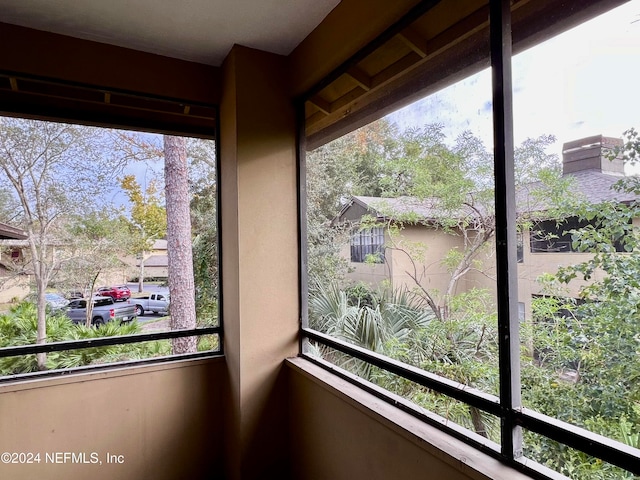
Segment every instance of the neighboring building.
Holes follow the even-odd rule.
[[[354,196],[344,207],[333,224],[354,224],[354,230],[349,245],[344,245],[342,256],[349,259],[348,279],[353,282],[364,282],[375,286],[386,280],[395,286],[415,287],[417,283],[435,294],[437,300],[448,289],[451,275],[442,260],[453,248],[464,252],[464,239],[460,230],[442,228],[442,212],[434,199],[423,200],[409,197],[386,198]],[[529,317],[531,310],[531,297],[541,293],[537,278],[544,273],[555,273],[559,266],[572,265],[588,259],[591,254],[573,251],[569,230],[585,226],[587,222],[570,216],[561,226],[556,220],[536,221],[531,231],[524,231],[518,238],[518,278],[519,310],[521,317]],[[614,147],[623,145],[621,140],[602,136],[594,136],[563,144],[563,177],[571,177],[571,189],[583,199],[593,204],[614,200],[627,203],[638,198],[633,194],[616,192],[612,187],[624,174],[624,163],[619,157],[611,161],[607,155]],[[495,291],[495,260],[492,241],[488,243],[475,259],[482,264],[465,273],[457,283],[455,293],[460,293],[476,287]],[[543,211],[549,208],[529,194],[540,186],[532,183],[519,191],[517,200],[519,212]],[[403,224],[400,234],[391,235],[386,225],[362,230],[359,225],[364,215],[375,218],[381,225]],[[577,296],[583,281],[576,279],[569,284],[568,295]],[[458,218],[474,214],[469,210],[457,212]],[[475,233],[471,231],[466,241],[473,241]],[[405,222],[406,218],[414,218],[416,222]]]
[[[0,222],[0,303],[7,303],[16,298],[22,298],[29,293],[29,278],[27,274],[17,272],[16,266],[22,263],[24,257],[22,245],[27,238],[26,233],[22,230]]]
[[[155,241],[152,247],[152,250],[146,254],[143,261],[144,265],[144,275],[145,279],[151,279],[166,280],[168,277],[168,266],[167,243],[167,239],[160,239]],[[136,272],[135,276],[139,274],[141,263],[140,259],[135,259]]]

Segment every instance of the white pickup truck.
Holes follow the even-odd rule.
[[[148,312],[167,314],[169,313],[169,292],[163,292],[161,293],[151,293],[151,294],[136,298],[131,298],[129,301],[135,305],[135,312],[137,316],[142,316]]]

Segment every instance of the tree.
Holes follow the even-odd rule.
[[[116,164],[112,163],[109,169],[103,167],[105,151],[99,147],[104,137],[98,129],[56,123],[10,118],[0,118],[0,169],[3,173],[3,187],[12,191],[20,205],[19,217],[28,236],[29,263],[25,267],[35,280],[37,300],[37,344],[46,343],[45,290],[58,271],[62,260],[60,238],[70,215],[88,211],[97,200],[96,185],[108,185],[108,178]],[[46,368],[46,354],[38,354],[38,366],[42,369]]]
[[[129,222],[121,216],[112,219],[106,211],[97,211],[72,219],[67,229],[66,241],[68,258],[61,266],[60,272],[55,281],[56,285],[66,290],[86,291],[88,298],[92,298],[100,274],[118,269],[128,269],[127,265],[123,260],[124,255],[129,252],[138,240],[136,236],[132,235]],[[87,302],[86,320],[85,325],[90,328],[93,310],[93,302]]]
[[[574,250],[591,254],[579,262],[550,272],[539,279],[544,287],[544,295],[534,300],[533,355],[523,355],[523,398],[529,407],[638,448],[640,435],[640,367],[637,363],[640,329],[640,237],[634,219],[640,218],[640,200],[636,200],[627,203],[611,201],[593,205],[584,202],[575,212],[579,219],[589,221],[589,225],[571,231]],[[583,478],[636,478],[605,464],[590,470],[586,458],[556,444],[539,440],[533,444],[543,462],[561,472]],[[629,130],[622,148],[611,151],[611,158],[621,155],[628,164],[634,165],[640,153],[640,144],[635,130]],[[640,194],[639,176],[622,177],[613,188],[618,192]],[[569,282],[581,282],[579,298],[570,298],[566,292]]]
[[[428,220],[416,209],[393,210],[392,202],[381,201],[377,212],[388,219],[380,224],[378,218],[364,216],[357,229],[385,226],[391,240],[384,246],[407,257],[412,268],[404,272],[413,283],[408,287],[419,296],[423,308],[429,308],[434,319],[414,334],[424,342],[419,349],[400,341],[399,348],[386,351],[405,358],[404,351],[431,351],[418,365],[464,384],[497,394],[496,343],[497,322],[495,308],[486,291],[476,289],[460,293],[459,284],[472,269],[490,277],[492,270],[485,262],[495,231],[495,217],[492,157],[480,140],[465,131],[451,143],[447,142],[442,124],[399,132],[383,120],[382,125],[366,127],[311,155],[308,161],[308,230],[313,233],[312,240],[320,243],[324,235],[334,241],[341,232],[326,233],[332,223],[325,205],[341,203],[352,194],[398,198],[407,197],[417,205],[427,201],[431,206]],[[557,156],[545,154],[546,147],[555,140],[551,135],[528,140],[516,152],[516,168],[520,181],[528,183],[537,178],[538,185],[529,195],[535,205],[542,191],[567,192],[558,185],[561,173]],[[451,249],[443,258],[426,261],[428,246],[421,242],[413,242],[402,236],[406,227],[418,223],[428,223],[428,227],[461,238],[460,247]],[[470,407],[467,413],[468,423],[478,434],[487,435],[490,429],[484,414]],[[433,264],[446,267],[448,281],[443,291],[434,290],[429,281]],[[309,258],[309,266],[319,265],[321,271],[331,264],[329,250],[326,246],[320,259]],[[350,172],[360,167],[363,156],[368,161],[361,177]],[[312,243],[309,249],[310,257],[323,251]],[[521,223],[530,222],[536,217],[530,214],[519,219]],[[370,317],[362,312],[350,317],[357,319]],[[310,281],[313,290],[324,277]],[[329,194],[329,198],[316,200],[324,194]],[[347,173],[347,177],[332,178]],[[338,214],[336,208],[330,215]],[[317,271],[310,269],[310,276]]]
[[[191,329],[196,327],[195,300],[190,211],[190,203],[186,143],[184,137],[164,136],[165,164],[165,194],[167,202],[167,228],[169,283],[171,302],[171,329]],[[173,353],[182,353],[195,352],[197,348],[196,337],[184,337],[173,340]]]
[[[198,325],[218,325],[218,319],[218,225],[216,158],[215,142],[207,140],[195,139],[186,139],[186,144],[189,166],[189,181],[191,197],[190,207],[193,242],[194,277],[196,305],[196,310]]]
[[[154,241],[165,236],[167,228],[167,216],[165,208],[162,204],[162,198],[154,180],[150,181],[144,192],[134,175],[126,175],[120,180],[121,186],[132,205],[130,214],[133,232],[137,239],[133,246],[132,251],[140,260],[140,268],[138,278],[138,291],[142,293],[144,282],[144,263],[146,259],[146,255],[152,248]]]
[[[188,167],[188,191],[191,199],[194,254],[196,265],[196,281],[198,297],[204,299],[204,295],[208,295],[206,303],[217,298],[217,270],[218,260],[217,256],[216,159],[215,141],[192,138],[185,138],[185,144]],[[130,132],[118,132],[115,149],[122,158],[136,162],[165,162],[164,137]]]
[[[449,271],[449,283],[443,292],[428,288],[429,265],[422,258],[428,246],[405,240],[402,235],[405,226],[426,221],[414,211],[397,212],[383,206],[379,211],[390,219],[382,226],[387,227],[392,241],[385,247],[405,255],[413,266],[412,270],[405,272],[413,281],[437,317],[446,317],[452,299],[460,281],[472,270],[481,270],[489,276],[489,269],[481,263],[481,256],[494,237],[495,221],[492,157],[480,139],[465,131],[451,144],[447,143],[443,125],[434,124],[399,132],[384,118],[310,154],[308,161],[307,195],[310,275],[328,275],[324,272],[341,274],[346,267],[341,264],[339,256],[340,242],[344,237],[344,231],[336,230],[331,222],[342,203],[352,195],[378,196],[395,198],[406,196],[431,202],[433,216],[429,219],[429,228],[436,228],[462,239],[462,247],[451,250],[441,261]],[[557,155],[546,154],[546,149],[556,138],[548,135],[526,140],[515,152],[516,170],[519,181],[516,187],[523,187],[536,180],[536,187],[527,196],[533,204],[552,193],[555,199],[566,196],[570,186],[563,180]],[[540,212],[539,205],[535,205],[518,219],[522,226],[532,222]],[[359,228],[371,228],[376,223],[366,218]]]

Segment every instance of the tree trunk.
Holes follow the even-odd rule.
[[[165,189],[167,220],[168,272],[170,298],[171,330],[196,328],[195,300],[190,215],[190,205],[188,185],[188,174],[185,139],[181,137],[164,136],[165,170]],[[197,345],[196,336],[172,339],[173,353],[188,353],[197,351]]]
[[[46,270],[42,258],[42,251],[36,244],[34,233],[30,225],[28,229],[28,236],[30,249],[33,265],[33,271],[35,279],[37,300],[37,321],[36,344],[43,344],[47,342],[46,321],[46,300],[45,295],[47,283],[47,279]],[[37,368],[42,371],[47,369],[46,365],[47,353],[36,353]]]
[[[138,291],[139,293],[143,292],[144,288],[144,274],[145,276],[144,267],[144,263],[146,259],[145,254],[144,250],[141,254],[140,265],[140,267],[138,279]]]
[[[37,285],[37,331],[36,344],[43,344],[47,342],[46,327],[46,309],[45,286],[39,278],[36,279]],[[42,371],[47,369],[46,365],[47,353],[37,353],[36,357],[38,369]]]

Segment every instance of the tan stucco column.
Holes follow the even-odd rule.
[[[283,359],[297,354],[298,304],[298,275],[295,138],[295,113],[287,88],[284,57],[243,47],[235,46],[223,64],[223,91],[220,112],[222,251],[224,345],[228,372],[227,407],[225,414],[226,479],[285,478],[288,469],[287,434],[287,397],[281,368]]]

